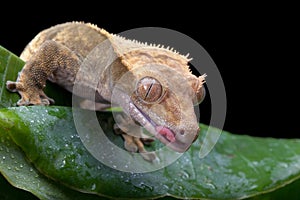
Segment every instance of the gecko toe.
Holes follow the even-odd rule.
[[[47,99],[41,99],[41,101],[40,105],[44,105],[45,106],[50,105],[50,101]]]
[[[26,106],[31,105],[29,101],[28,100],[24,100],[23,98],[19,100],[18,99],[17,105],[20,106]]]
[[[142,152],[144,153],[140,153],[143,158],[144,159],[149,162],[152,162],[157,159],[157,155],[153,152]]]
[[[136,144],[134,143],[125,141],[124,143],[124,147],[127,151],[131,152],[135,152],[134,153],[138,151],[138,148]]]
[[[7,81],[6,84],[6,88],[11,92],[17,92],[17,89],[16,82],[11,81]]]
[[[44,105],[47,106],[51,104],[54,104],[55,101],[53,99],[46,97],[48,98],[41,98],[41,102],[40,105]]]
[[[55,102],[53,99],[48,97],[43,91],[39,91],[40,94],[39,95],[41,101],[41,105],[48,105],[56,103]]]

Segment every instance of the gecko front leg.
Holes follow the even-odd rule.
[[[51,81],[56,82],[63,80],[63,76],[64,72],[68,72],[66,76],[75,76],[76,72],[72,72],[70,66],[72,66],[72,69],[79,69],[73,66],[79,65],[79,59],[73,52],[63,45],[59,44],[54,41],[49,40],[44,42],[36,52],[30,58],[26,63],[19,75],[16,82],[11,81],[7,81],[6,84],[7,89],[13,92],[17,92],[21,95],[21,99],[16,104],[20,106],[25,105],[49,105],[50,103],[54,103],[54,100],[46,96],[43,90],[46,85],[46,80],[51,78]],[[65,82],[65,87],[73,84],[70,78],[64,80]]]
[[[136,123],[131,119],[123,114],[118,114],[117,116],[116,114],[116,119],[117,123],[115,124],[114,125],[114,130],[116,134],[121,134],[124,139],[124,147],[127,151],[132,152],[139,152],[143,158],[147,161],[152,162],[157,158],[156,154],[153,152],[149,152],[145,149],[144,145],[148,145],[152,143],[154,140],[150,138],[141,138],[141,136],[145,134],[143,134],[143,130],[141,127],[133,126],[132,125]]]
[[[23,85],[23,82],[21,82],[17,80],[17,82],[9,81],[6,82],[6,86],[9,91],[13,92],[17,92],[20,94],[21,98],[17,103],[17,105],[21,106],[32,105],[49,105],[50,103],[53,104],[54,102],[54,100],[50,98],[44,93],[43,88],[36,86],[38,87],[33,87],[30,89]]]

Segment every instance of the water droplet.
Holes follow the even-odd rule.
[[[127,164],[123,167],[128,168],[128,165]]]
[[[21,170],[19,169],[21,168],[15,167],[13,168],[17,171]]]
[[[216,186],[214,184],[210,183],[206,183],[207,186],[212,189],[216,189]]]
[[[36,122],[34,120],[30,120],[31,124],[32,123]]]
[[[6,152],[9,153],[9,148],[6,147]]]
[[[153,187],[145,184],[144,182],[141,182],[137,185],[135,186],[140,189],[144,190],[148,189],[147,190],[153,191]]]
[[[66,160],[63,160],[62,163],[63,164],[59,167],[63,168],[65,166],[66,162]]]
[[[288,168],[288,164],[286,163],[280,163],[279,165],[284,168]]]
[[[115,165],[113,165],[113,168],[116,169],[118,167]]]
[[[95,190],[96,188],[96,184],[94,183],[91,188],[91,190]]]
[[[23,164],[20,164],[20,168],[23,168],[24,167]]]
[[[3,149],[0,145],[0,151],[3,151]]]
[[[184,179],[188,179],[190,177],[189,173],[183,170],[179,173],[181,173],[181,177]]]
[[[165,185],[163,185],[163,189],[164,188],[168,190],[169,188],[169,186]]]
[[[4,156],[1,158],[4,160],[7,158]]]
[[[9,166],[6,168],[9,170],[11,170],[11,167]]]
[[[32,172],[33,172],[33,168],[30,168],[29,171]]]
[[[181,190],[183,190],[183,187],[180,185],[178,185],[178,189]]]
[[[130,181],[128,178],[124,180],[125,183],[129,183]]]
[[[11,159],[14,159],[16,157],[12,154],[10,155]]]
[[[247,189],[252,190],[258,187],[257,185],[253,185]]]

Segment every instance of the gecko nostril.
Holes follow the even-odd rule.
[[[180,135],[184,135],[185,133],[186,132],[182,129],[179,131]]]

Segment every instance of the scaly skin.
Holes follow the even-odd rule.
[[[186,151],[198,135],[199,128],[193,106],[203,100],[205,93],[203,86],[205,75],[197,77],[192,74],[188,66],[189,59],[171,50],[126,39],[117,35],[111,34],[89,23],[71,22],[54,26],[39,33],[27,46],[20,56],[26,63],[16,82],[8,81],[7,88],[13,92],[17,92],[22,96],[17,105],[48,105],[55,102],[42,92],[48,79],[81,97],[105,104],[116,103],[122,107],[125,113],[148,130],[154,136],[174,150],[180,152]],[[146,139],[139,139],[133,136],[140,136],[142,133],[128,133],[132,130],[127,129],[127,135],[122,131],[125,142],[125,148],[130,151],[146,152],[142,142]],[[125,127],[131,123],[128,117],[123,116],[120,125]],[[156,158],[153,154],[141,154],[145,159],[150,161]]]

